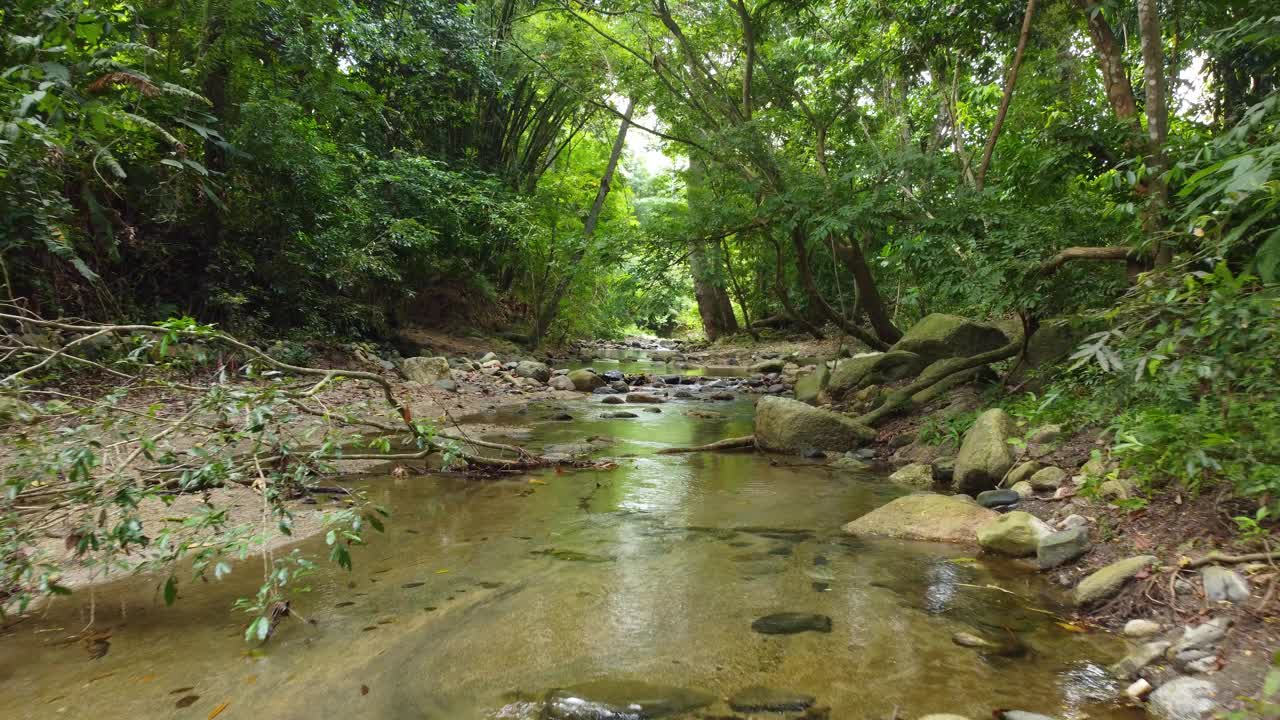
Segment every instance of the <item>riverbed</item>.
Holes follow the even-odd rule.
[[[242,639],[245,618],[230,605],[256,588],[261,563],[247,559],[222,583],[183,583],[178,603],[166,608],[154,580],[137,578],[96,588],[93,601],[99,645],[68,639],[88,622],[88,593],[57,602],[43,617],[22,621],[0,640],[0,718],[292,718],[347,717],[456,719],[541,718],[549,690],[592,684],[616,695],[629,692],[711,699],[682,717],[731,716],[724,700],[754,685],[812,698],[835,719],[910,717],[945,712],[985,719],[996,708],[1014,708],[1064,718],[1133,718],[1112,703],[1117,688],[1102,669],[1124,651],[1118,641],[1063,623],[1063,594],[1034,572],[953,546],[849,538],[841,525],[907,491],[889,484],[882,473],[834,470],[813,462],[748,453],[655,455],[656,450],[751,433],[751,397],[725,402],[688,399],[646,407],[603,405],[595,395],[580,400],[536,405],[477,418],[535,448],[586,450],[618,462],[613,470],[539,473],[505,480],[480,482],[435,476],[375,477],[357,480],[372,501],[393,510],[386,531],[355,552],[355,569],[349,573],[328,565],[322,537],[301,541],[298,549],[322,566],[268,645],[252,650]],[[753,630],[755,620],[780,612],[830,617],[830,630],[771,636]],[[952,642],[958,632],[989,638],[994,647],[976,650]],[[607,420],[600,415],[622,408],[637,417]],[[794,712],[751,717],[793,717]]]

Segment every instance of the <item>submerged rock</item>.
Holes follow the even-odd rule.
[[[858,536],[874,536],[955,543],[974,543],[978,529],[998,517],[996,512],[954,497],[932,494],[917,494],[898,498],[846,524],[843,530],[848,534]]]
[[[643,682],[619,680],[597,680],[550,692],[546,700],[544,717],[550,720],[631,720],[639,718],[658,718],[688,712],[711,704],[716,699],[711,694],[697,690],[648,684]]]
[[[1099,569],[1080,582],[1073,593],[1073,603],[1079,607],[1112,597],[1132,578],[1148,568],[1158,560],[1155,556],[1143,555],[1121,560]]]
[[[781,690],[760,686],[754,686],[736,692],[729,698],[728,703],[732,709],[738,712],[779,712],[803,710],[813,705],[816,699],[812,696],[785,690]]]
[[[829,616],[817,614],[785,612],[765,616],[757,619],[752,624],[752,628],[755,632],[763,634],[795,634],[808,631],[827,633],[832,631],[832,621]]]
[[[755,436],[757,444],[761,449],[780,452],[797,453],[807,448],[814,447],[830,450],[844,451],[864,445],[874,439],[876,431],[845,416],[831,411],[815,408],[798,401],[782,397],[768,396],[758,401],[755,422]]]
[[[1000,481],[1014,464],[1017,456],[1008,441],[1014,432],[1014,424],[1011,417],[999,408],[985,411],[976,419],[973,425],[966,433],[956,460],[954,480],[957,491],[968,493],[974,493],[993,488]]]

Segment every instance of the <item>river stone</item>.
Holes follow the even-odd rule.
[[[827,395],[835,399],[843,399],[850,393],[863,387],[891,382],[918,374],[926,363],[917,353],[900,351],[890,351],[881,353],[862,355],[841,361],[831,376],[827,386]]]
[[[1156,556],[1142,555],[1117,561],[1094,572],[1079,583],[1073,592],[1073,602],[1077,607],[1086,605],[1112,597],[1131,579],[1157,561]]]
[[[450,378],[443,378],[445,379],[437,380],[432,385],[444,391],[456,393],[459,389],[458,383]]]
[[[1085,554],[1090,549],[1089,535],[1087,527],[1073,527],[1068,529],[1052,533],[1042,538],[1037,547],[1036,552],[1038,565],[1042,569],[1049,569],[1069,562]]]
[[[935,313],[927,316],[912,326],[902,338],[892,346],[891,350],[914,352],[922,357],[926,365],[943,358],[969,357],[1000,348],[1010,343],[1005,334],[998,328],[957,316]]]
[[[552,389],[564,391],[571,391],[576,390],[576,386],[572,379],[569,378],[567,374],[552,377],[548,384]]]
[[[593,371],[586,368],[572,371],[566,376],[572,383],[575,390],[586,392],[590,392],[605,386],[605,380]]]
[[[1029,482],[1033,489],[1041,491],[1050,491],[1055,490],[1061,486],[1066,481],[1067,477],[1066,472],[1060,468],[1051,466],[1042,469],[1036,472],[1029,478]]]
[[[978,544],[987,550],[1015,557],[1022,557],[1035,554],[1041,539],[1053,533],[1049,525],[1033,515],[1022,511],[1015,511],[1000,516],[977,530]]]
[[[1164,656],[1171,644],[1167,642],[1158,641],[1143,644],[1133,649],[1122,659],[1110,667],[1110,672],[1120,679],[1129,680],[1134,678],[1144,668]]]
[[[1159,623],[1151,620],[1138,618],[1130,620],[1123,626],[1123,633],[1126,637],[1135,638],[1145,638],[1157,634],[1161,631],[1162,627]]]
[[[614,411],[610,412],[602,413],[601,417],[605,419],[630,419],[639,417],[636,413],[628,411]]]
[[[903,467],[889,476],[890,481],[907,486],[923,489],[930,489],[934,483],[933,469],[929,464],[912,463]]]
[[[830,371],[824,361],[818,365],[813,371],[799,377],[795,383],[795,399],[806,404],[816,404],[820,392],[826,388],[830,377]]]
[[[1214,565],[1203,568],[1201,574],[1207,600],[1211,602],[1221,602],[1242,603],[1250,597],[1250,588],[1247,580],[1239,574],[1229,569]]]
[[[1160,720],[1201,720],[1211,715],[1217,709],[1216,696],[1216,688],[1212,682],[1203,679],[1187,677],[1179,677],[1161,685],[1149,697],[1147,706],[1149,713]]]
[[[999,408],[989,410],[980,415],[965,435],[957,457],[954,475],[955,485],[960,492],[973,493],[992,488],[1001,480],[1013,465],[1016,458],[1015,452],[1008,442],[1014,430],[1014,423],[1008,414]]]
[[[1038,471],[1043,467],[1038,461],[1030,460],[1017,465],[1006,475],[1002,484],[1006,486],[1011,486],[1020,482],[1027,481]]]
[[[626,395],[626,402],[630,403],[645,404],[654,404],[663,403],[664,399],[654,394],[637,392],[632,392]]]
[[[622,396],[613,394],[609,395],[602,397],[600,402],[603,404],[622,404],[625,402]]]
[[[518,363],[514,371],[516,377],[535,379],[542,383],[548,382],[551,377],[551,370],[546,364],[536,361],[526,360]]]
[[[846,524],[843,529],[846,534],[857,536],[873,536],[954,543],[974,543],[978,528],[998,517],[996,512],[952,496],[925,493],[900,497]]]
[[[972,633],[964,632],[958,632],[952,635],[952,642],[962,647],[973,648],[983,648],[987,649],[996,648],[996,644],[982,638]]]
[[[978,493],[975,499],[980,506],[990,508],[995,508],[1010,505],[1017,502],[1021,499],[1021,495],[1015,490],[1011,489],[996,489],[994,490],[988,490]]]
[[[1029,482],[1023,481],[1014,484],[1010,489],[1022,499],[1032,498],[1034,495],[1034,489]]]
[[[872,468],[870,464],[853,456],[844,455],[828,463],[828,467],[835,469],[850,471],[868,471]]]
[[[619,370],[610,370],[601,373],[601,377],[608,383],[612,383],[624,380],[624,374]]]
[[[439,356],[435,357],[415,357],[406,359],[403,363],[402,370],[407,379],[425,384],[430,384],[440,380],[450,378],[450,368],[447,358]]]
[[[544,717],[554,720],[621,720],[635,718],[655,718],[685,713],[711,704],[716,698],[711,694],[696,690],[655,685],[636,681],[597,680],[566,688],[552,691],[547,697]]]
[[[814,704],[815,698],[809,695],[760,686],[753,686],[736,692],[727,700],[733,711],[751,713],[756,712],[779,712],[804,710]]]
[[[781,373],[786,365],[785,360],[781,359],[767,359],[750,366],[748,369],[751,374],[758,374]]]
[[[768,396],[760,399],[756,406],[755,427],[755,437],[757,446],[764,450],[793,453],[812,447],[838,451],[845,451],[867,444],[875,438],[876,431],[845,416],[831,411],[815,408],[795,400],[773,396]]]
[[[808,631],[827,633],[832,631],[832,621],[829,616],[817,614],[789,612],[784,612],[765,616],[757,619],[752,624],[752,628],[755,632],[763,634],[795,634]]]
[[[1029,438],[1029,443],[1041,444],[1056,442],[1061,436],[1062,432],[1062,426],[1057,424],[1048,424],[1040,427],[1033,431]]]
[[[1213,649],[1219,641],[1223,639],[1232,623],[1230,617],[1222,616],[1207,621],[1193,628],[1191,627],[1184,628],[1183,637],[1169,650],[1169,655],[1173,656],[1191,650],[1207,651]]]

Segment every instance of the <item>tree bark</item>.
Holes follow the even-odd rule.
[[[858,239],[852,235],[847,238],[848,242],[835,242],[836,252],[854,278],[858,294],[858,302],[878,338],[888,344],[896,343],[902,337],[902,333],[894,324],[886,309],[881,295]]]
[[[726,240],[722,238],[720,242],[720,248],[723,254],[726,273],[734,293],[737,297],[743,316],[743,326],[754,340],[759,340],[759,334],[753,325],[748,304],[747,296],[737,279],[733,268],[730,251]]]
[[[876,350],[886,350],[889,345],[875,336],[854,324],[833,308],[829,304],[822,295],[813,277],[812,270],[808,260],[808,255],[803,230],[797,226],[792,232],[792,242],[797,254],[797,267],[802,286],[813,304],[820,309],[823,315],[847,333]]]
[[[1149,235],[1156,236],[1163,228],[1163,214],[1168,201],[1166,184],[1162,176],[1167,168],[1164,152],[1168,129],[1168,110],[1165,89],[1164,59],[1161,28],[1156,0],[1138,0],[1137,5],[1144,70],[1145,106],[1147,121],[1148,157],[1150,195],[1144,218],[1144,228]],[[1155,266],[1160,267],[1169,264],[1171,257],[1170,248],[1153,236]]]
[[[791,302],[787,288],[784,270],[784,263],[781,245],[777,240],[773,240],[776,262],[775,291],[787,314],[792,318],[795,323],[803,328],[817,340],[822,340],[826,337],[819,328],[800,313]]]
[[[634,99],[628,99],[611,152],[594,201],[584,222],[582,245],[574,253],[570,264],[545,305],[537,315],[532,340],[535,347],[541,342],[546,332],[558,313],[560,303],[573,279],[589,247],[610,189],[613,177],[624,146],[634,108]]]
[[[1126,67],[1123,60],[1123,51],[1110,26],[1101,14],[1100,5],[1089,0],[1074,0],[1075,5],[1083,12],[1087,20],[1089,32],[1097,53],[1105,92],[1116,116],[1121,119],[1130,121],[1140,130],[1137,114],[1136,103]]]
[[[986,174],[990,165],[993,152],[1007,115],[1015,87],[1018,73],[1028,39],[1035,10],[1036,0],[1028,0],[1014,57],[1007,75],[1004,91],[997,115],[985,147],[975,180],[975,187],[980,192],[984,187]]]

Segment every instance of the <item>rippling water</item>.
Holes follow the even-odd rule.
[[[878,476],[841,473],[787,459],[743,453],[654,456],[659,447],[702,443],[751,431],[750,403],[673,402],[633,419],[600,420],[605,407],[591,398],[488,420],[531,426],[535,445],[562,445],[601,435],[614,443],[599,453],[621,458],[613,471],[540,474],[497,482],[470,482],[432,477],[378,478],[362,482],[373,500],[394,510],[387,532],[357,551],[354,573],[324,567],[295,609],[315,624],[287,621],[262,652],[248,653],[230,602],[256,588],[255,561],[238,568],[229,581],[201,586],[185,583],[178,604],[165,609],[154,582],[135,579],[96,591],[97,624],[111,632],[108,655],[92,661],[80,643],[63,641],[85,624],[84,593],[0,637],[0,718],[204,718],[226,702],[218,718],[538,718],[545,690],[593,680],[630,680],[703,690],[722,698],[750,685],[766,685],[813,695],[839,720],[954,712],[979,720],[996,708],[1015,708],[1075,719],[1128,717],[1105,702],[1115,688],[1100,667],[1120,654],[1118,644],[1102,636],[1069,632],[1054,622],[1060,596],[1037,575],[1003,563],[976,560],[972,551],[931,544],[854,540],[839,533],[840,525],[901,493]],[[781,611],[820,613],[833,618],[833,632],[768,637],[751,631],[754,618]],[[951,643],[957,631],[982,634],[1008,646],[1001,654],[984,655]],[[302,551],[322,557],[324,544],[318,537],[299,544]],[[563,410],[576,417],[571,423],[545,420]],[[720,417],[688,417],[694,407]],[[729,715],[722,703],[705,712]]]

